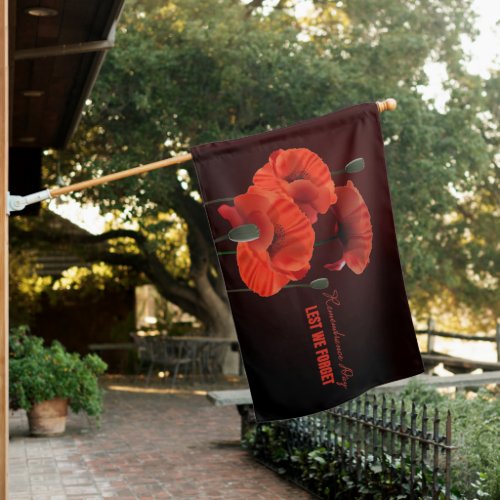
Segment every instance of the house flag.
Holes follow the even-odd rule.
[[[379,113],[375,103],[355,106],[284,128],[234,140],[216,142],[193,147],[192,152],[204,204],[226,286],[258,422],[293,418],[325,410],[356,397],[375,386],[421,373],[423,369],[406,295],[398,252],[387,177]]]

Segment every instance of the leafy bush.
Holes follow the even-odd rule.
[[[500,499],[500,398],[493,392],[481,388],[477,393],[473,392],[458,391],[454,396],[441,395],[436,389],[422,384],[413,383],[408,385],[402,395],[408,401],[415,400],[438,408],[443,414],[450,409],[452,416],[452,443],[456,448],[452,453],[452,483],[454,492],[464,498],[475,498],[484,497]]]
[[[247,434],[245,443],[257,458],[278,472],[297,482],[313,493],[323,498],[407,498],[411,492],[409,482],[402,484],[400,480],[402,466],[408,470],[409,463],[383,455],[382,464],[373,462],[373,456],[362,454],[358,458],[349,454],[349,448],[355,444],[339,438],[339,447],[317,448],[305,433],[297,446],[290,440],[286,428],[278,423],[261,425]],[[399,396],[410,407],[413,400],[420,418],[425,404],[430,415],[436,407],[443,416],[450,410],[452,417],[452,443],[455,448],[452,452],[451,472],[452,476],[452,498],[487,498],[500,499],[500,401],[494,393],[483,389],[475,393],[459,392],[452,396],[442,395],[432,387],[411,383]],[[432,484],[432,468],[422,470],[417,464],[415,482],[411,491],[416,499],[423,497],[423,483]],[[440,483],[439,487],[444,499],[444,485]],[[363,470],[361,477],[357,475],[356,470]]]
[[[28,411],[32,408],[33,404],[59,397],[68,398],[71,409],[76,412],[83,411],[92,416],[99,416],[102,412],[102,392],[98,383],[98,376],[105,372],[107,365],[99,356],[91,354],[82,358],[76,353],[68,353],[60,342],[54,341],[50,347],[45,347],[43,339],[30,335],[28,327],[22,326],[11,330],[9,341],[9,358],[10,406],[14,409],[23,409]]]
[[[299,446],[291,446],[287,438],[287,431],[278,424],[265,424],[251,430],[246,437],[245,443],[251,450],[255,457],[277,472],[298,483],[314,495],[328,499],[361,499],[408,498],[412,492],[415,498],[423,498],[423,474],[421,470],[417,471],[411,492],[409,480],[401,484],[401,460],[391,460],[387,454],[383,458],[383,464],[373,462],[373,456],[361,453],[359,457],[349,454],[350,443],[346,442],[337,448],[313,448],[307,445],[307,436]],[[432,484],[432,471],[426,468],[425,473],[426,485]],[[444,495],[444,485],[439,483],[440,492]]]

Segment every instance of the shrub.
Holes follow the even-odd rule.
[[[424,473],[426,485],[432,484],[432,467],[424,470],[417,464],[415,468],[416,474],[412,492],[409,483],[401,484],[400,479],[402,466],[408,467],[409,462],[402,463],[401,459],[391,460],[384,454],[383,464],[373,462],[373,456],[362,453],[358,458],[348,452],[353,443],[345,442],[335,451],[333,444],[327,448],[316,446],[306,432],[296,443],[296,437],[291,441],[285,428],[279,423],[263,424],[247,434],[245,443],[259,460],[322,498],[406,498],[411,492],[416,499],[422,497]],[[455,448],[452,452],[451,472],[452,476],[452,498],[487,498],[500,499],[500,401],[493,392],[483,389],[475,393],[460,391],[452,396],[440,394],[435,388],[411,382],[398,397],[404,400],[408,409],[413,401],[420,418],[425,404],[431,416],[436,408],[443,417],[450,410],[452,417],[452,443]],[[318,414],[318,426],[322,428],[327,424],[323,420],[324,414]],[[440,495],[444,495],[444,484],[439,483]],[[360,477],[355,473],[356,469],[364,471]],[[445,426],[445,419],[441,419],[441,426]]]
[[[14,409],[22,409],[29,411],[34,404],[58,397],[63,398],[68,398],[71,409],[76,412],[83,410],[90,416],[99,416],[102,412],[102,392],[98,383],[98,376],[105,372],[107,365],[99,356],[91,354],[82,358],[76,353],[68,353],[60,342],[55,341],[48,347],[44,346],[43,339],[30,335],[28,327],[22,326],[11,330],[9,341],[9,358],[10,406]]]
[[[444,415],[449,409],[452,415],[452,443],[456,448],[452,453],[452,483],[454,492],[464,498],[473,498],[486,497],[500,499],[500,400],[494,392],[482,388],[477,392],[458,391],[453,396],[442,395],[434,388],[422,384],[410,383],[401,395],[408,401],[415,400],[438,408]]]

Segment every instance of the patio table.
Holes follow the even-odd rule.
[[[170,336],[166,335],[165,340],[179,345],[179,351],[185,353],[192,360],[190,370],[192,375],[199,374],[203,379],[204,371],[213,376],[215,371],[217,371],[217,357],[218,351],[225,346],[231,347],[239,345],[235,339],[220,337],[212,337],[196,335],[194,336],[187,335],[181,336]]]

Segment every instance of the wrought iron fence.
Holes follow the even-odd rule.
[[[382,498],[419,498],[450,498],[451,480],[451,416],[449,411],[443,420],[437,409],[430,415],[426,405],[418,406],[414,403],[407,409],[403,401],[388,400],[385,396],[378,398],[372,395],[355,400],[323,413],[295,419],[256,426],[252,447],[257,458],[270,467],[288,475],[292,479],[321,496],[333,497],[344,487],[358,492],[373,493],[380,487],[383,493]],[[320,489],[316,488],[318,480],[322,483]],[[358,498],[348,494],[342,498]],[[309,466],[316,470],[306,471]],[[344,486],[338,486],[344,480]],[[371,491],[365,485],[371,485]]]

